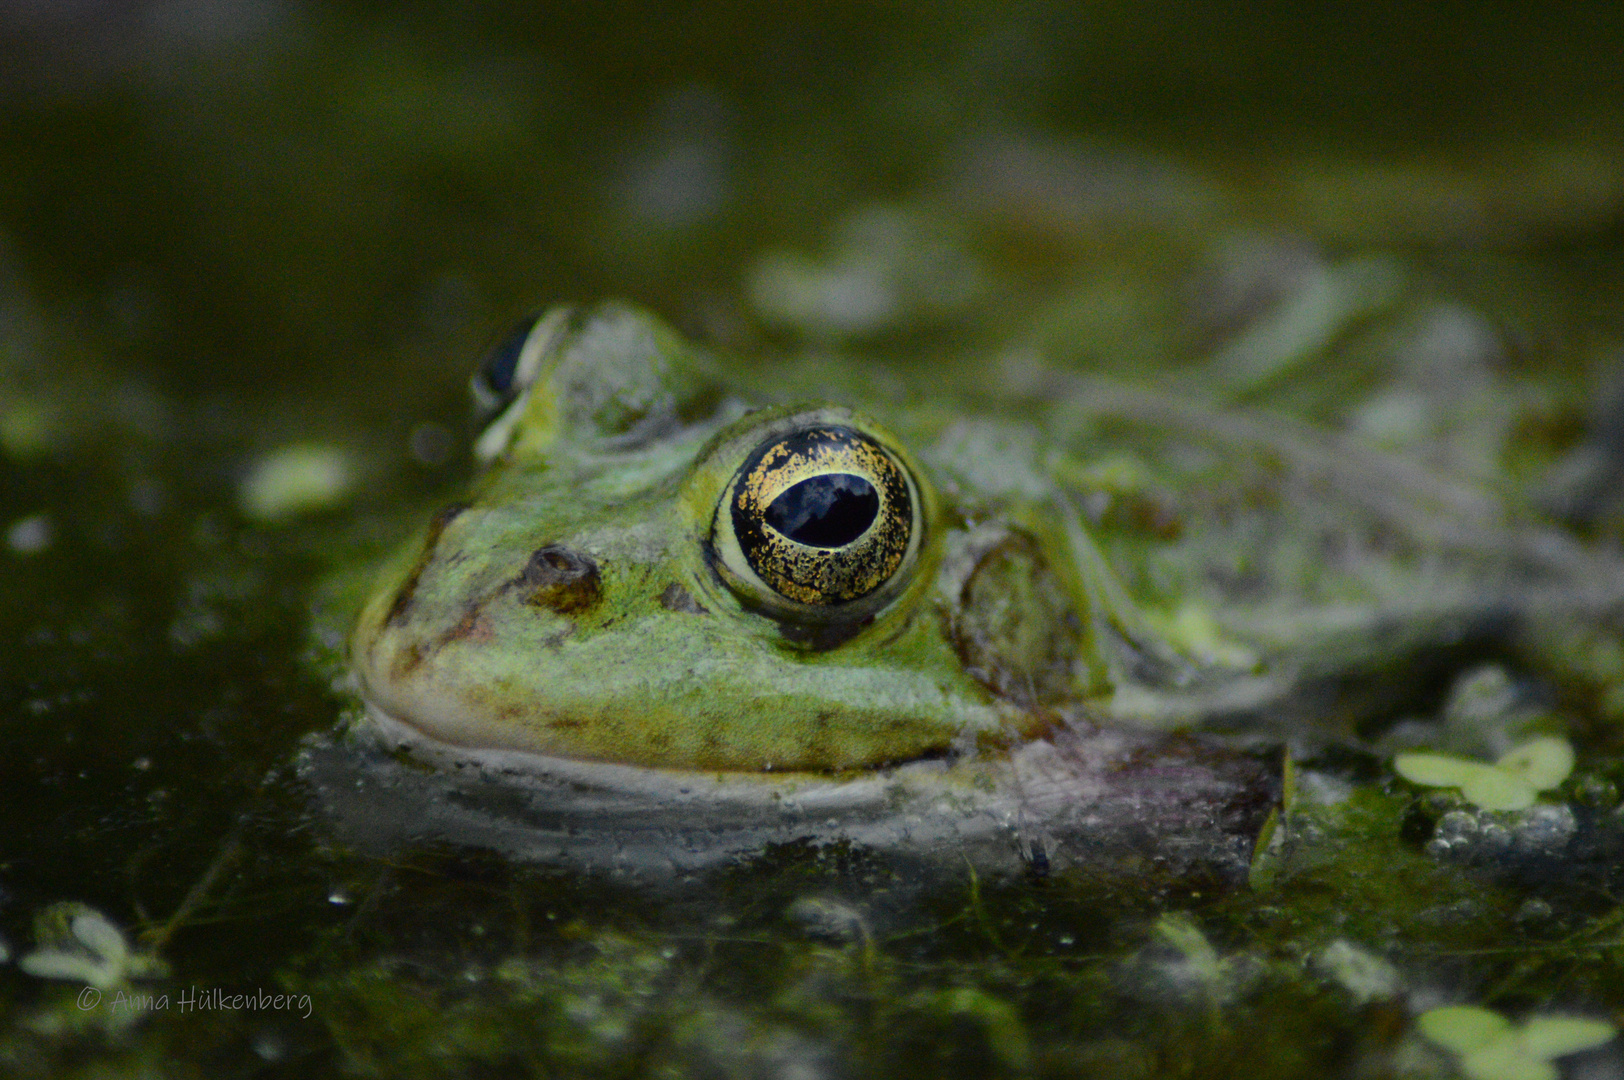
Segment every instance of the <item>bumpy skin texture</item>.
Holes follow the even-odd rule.
[[[550,355],[504,454],[481,479],[468,503],[443,512],[385,571],[353,634],[352,651],[365,698],[386,715],[449,745],[679,769],[761,772],[851,770],[939,755],[967,737],[1005,741],[1028,736],[1045,719],[995,694],[964,666],[953,633],[958,584],[937,580],[949,531],[924,469],[873,422],[842,408],[751,409],[708,378],[702,361],[663,326],[628,308],[608,307],[593,314]],[[753,574],[731,536],[717,536],[718,510],[753,450],[810,424],[852,430],[883,495],[908,518],[882,513],[871,531],[880,556],[855,574],[825,573],[846,592],[821,598],[804,586],[779,597]]]

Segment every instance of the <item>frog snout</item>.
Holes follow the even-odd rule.
[[[537,549],[532,553],[519,579],[520,587],[528,591],[525,602],[567,615],[579,614],[597,604],[601,595],[601,576],[596,562],[584,553],[560,544],[550,544]]]

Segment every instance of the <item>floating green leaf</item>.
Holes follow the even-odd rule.
[[[1519,776],[1536,790],[1546,790],[1558,786],[1571,773],[1574,763],[1574,754],[1570,743],[1566,739],[1554,737],[1540,737],[1529,741],[1509,751],[1497,761],[1495,768]]]
[[[1537,789],[1519,777],[1493,767],[1484,766],[1481,772],[1475,773],[1460,785],[1463,796],[1469,801],[1483,809],[1505,811],[1526,809],[1536,801]]]
[[[1611,1040],[1617,1033],[1616,1027],[1607,1021],[1578,1017],[1548,1016],[1533,1018],[1524,1025],[1520,1037],[1521,1044],[1536,1056],[1546,1058],[1558,1057],[1599,1046]]]
[[[1507,1037],[1462,1056],[1460,1060],[1461,1071],[1472,1080],[1559,1080],[1559,1070],[1549,1061],[1531,1055],[1513,1038]]]
[[[1426,1038],[1460,1056],[1460,1070],[1472,1080],[1557,1080],[1559,1072],[1550,1060],[1603,1044],[1615,1037],[1617,1029],[1610,1022],[1585,1018],[1553,1016],[1535,1017],[1516,1027],[1495,1011],[1475,1006],[1449,1006],[1428,1011],[1417,1018],[1417,1027]]]
[[[1565,738],[1539,737],[1512,749],[1491,765],[1453,755],[1421,752],[1398,754],[1394,761],[1394,770],[1410,782],[1431,787],[1459,787],[1464,797],[1476,805],[1488,810],[1520,810],[1532,805],[1539,792],[1557,787],[1573,769],[1574,757],[1571,745]]]
[[[1475,1006],[1448,1006],[1431,1010],[1417,1018],[1417,1027],[1426,1038],[1458,1054],[1464,1054],[1512,1031],[1511,1023],[1495,1011]]]

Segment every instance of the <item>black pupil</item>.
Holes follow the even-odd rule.
[[[804,545],[822,548],[837,548],[845,546],[864,534],[876,518],[879,508],[879,496],[873,485],[862,477],[844,473],[830,473],[807,478],[780,493],[765,510],[765,521],[774,529],[789,539]]]

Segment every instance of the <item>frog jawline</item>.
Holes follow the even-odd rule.
[[[847,779],[803,771],[758,772],[661,768],[564,757],[517,749],[469,747],[446,742],[368,702],[365,711],[374,732],[388,746],[441,769],[457,771],[476,770],[508,779],[551,787],[570,787],[654,802],[663,808],[685,805],[735,807],[741,810],[796,809],[815,811],[874,809],[894,805],[898,783],[942,778],[954,770],[988,772],[996,763],[924,759],[871,770]]]

